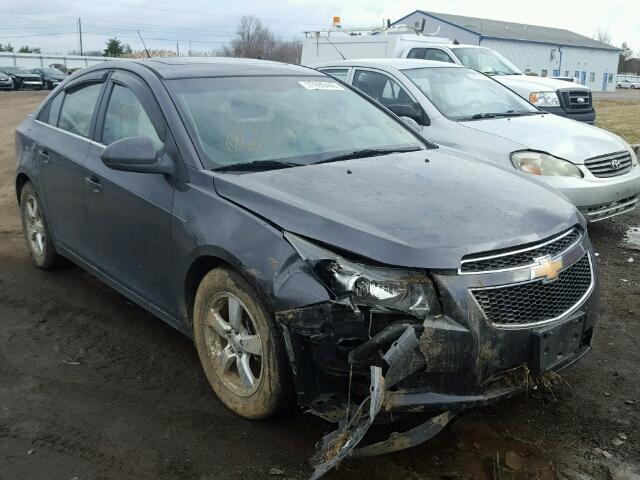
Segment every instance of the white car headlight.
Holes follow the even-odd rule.
[[[559,107],[560,105],[559,97],[555,91],[542,91],[538,92],[531,92],[529,95],[529,101],[533,104],[539,107]]]
[[[511,160],[515,168],[526,173],[543,176],[563,176],[579,178],[584,176],[577,166],[569,162],[545,153],[533,151],[519,151],[511,153]]]
[[[324,282],[337,299],[347,299],[357,306],[368,307],[375,312],[393,312],[407,314],[421,319],[438,312],[439,307],[434,286],[431,280],[424,271],[376,266],[348,260],[335,253],[330,251],[294,234],[288,232],[284,235],[302,258],[310,264],[315,272]]]

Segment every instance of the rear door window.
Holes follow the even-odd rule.
[[[70,88],[66,90],[64,100],[58,122],[58,127],[71,133],[88,138],[90,135],[91,123],[98,98],[103,84],[97,82],[95,83],[84,83]]]
[[[423,59],[425,54],[425,49],[423,48],[412,48],[408,54],[406,58]]]

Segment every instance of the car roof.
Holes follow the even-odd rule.
[[[210,77],[251,76],[294,76],[299,75],[310,76],[323,75],[309,68],[295,65],[263,60],[222,57],[171,57],[167,58],[154,58],[132,61],[120,61],[108,62],[108,66],[114,67],[126,64],[136,63],[149,69],[161,78],[168,79]]]
[[[419,59],[395,58],[380,58],[378,59],[355,59],[316,63],[312,65],[313,68],[334,67],[348,67],[352,66],[371,67],[381,66],[394,68],[398,70],[421,68],[440,68],[445,67],[466,68],[463,66],[447,62]]]

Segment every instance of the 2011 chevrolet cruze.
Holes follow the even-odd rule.
[[[524,387],[527,377],[513,373],[564,369],[589,349],[596,313],[596,265],[583,218],[569,202],[543,186],[426,142],[399,119],[360,93],[319,72],[301,67],[254,60],[177,58],[101,64],[65,80],[16,130],[17,190],[27,244],[36,266],[49,270],[64,256],[194,339],[207,379],[223,403],[242,416],[261,419],[285,408],[293,398],[324,418],[369,395],[375,367],[387,378],[385,390],[377,393],[382,413],[468,407],[513,394]]]

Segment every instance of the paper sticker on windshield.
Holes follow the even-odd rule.
[[[345,90],[342,86],[335,82],[327,81],[299,81],[298,83],[303,87],[308,90]]]

